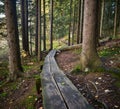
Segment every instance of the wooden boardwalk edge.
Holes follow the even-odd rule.
[[[41,75],[42,91],[43,99],[43,103],[44,109],[93,109],[93,108],[88,102],[85,97],[82,96],[82,95],[69,79],[67,77],[63,72],[64,71],[60,70],[55,59],[56,50],[53,50],[46,56],[45,61]]]

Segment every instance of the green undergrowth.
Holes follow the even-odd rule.
[[[20,84],[22,81],[23,80],[27,80],[29,78],[31,82],[40,79],[40,73],[39,75],[40,69],[40,67],[43,63],[43,61],[39,62],[37,61],[36,57],[29,57],[31,58],[26,58],[22,60],[22,66],[24,70],[24,73],[28,72],[30,76],[26,77],[22,77],[17,79],[16,81],[12,82],[8,82],[6,81],[9,73],[8,66],[8,61],[0,63],[0,100],[4,100],[8,98],[9,98],[10,93],[12,93],[18,90],[22,90],[20,88],[23,86],[20,86]],[[35,83],[27,93],[22,99],[21,101],[20,99],[18,105],[15,107],[17,108],[17,106],[19,107],[24,107],[26,109],[35,109],[35,105],[34,107],[35,101],[37,100],[36,81]]]
[[[0,93],[0,100],[5,99],[9,94],[9,93],[18,89],[18,84],[20,83],[16,82],[11,82],[7,83],[4,83],[0,85],[0,89],[3,91]],[[3,89],[5,90],[2,90]]]
[[[115,47],[109,48],[105,48],[97,53],[100,55],[98,56],[103,57],[112,57],[112,56],[120,54],[120,47],[116,46]]]
[[[22,107],[26,109],[35,109],[35,103],[37,99],[36,90],[36,89],[35,85],[34,85],[27,96],[24,97],[18,104],[18,106],[16,106],[16,109],[19,107]]]
[[[73,53],[77,54],[78,55],[81,53],[82,49],[81,47],[79,48],[74,49]]]
[[[97,73],[95,72],[102,74],[103,73],[112,75],[110,76],[114,78],[117,80],[114,82],[114,84],[115,86],[120,87],[120,69],[108,68],[103,67],[99,67],[95,69],[90,70],[86,72],[84,70],[84,73],[81,69],[80,63],[79,65],[76,65],[71,72],[71,74],[76,75],[83,74],[87,75],[85,74],[93,73]]]
[[[80,74],[81,69],[79,65],[75,66],[73,70],[72,69],[71,74],[76,74],[76,75]]]
[[[8,62],[6,61],[2,62],[0,64],[0,86],[3,84],[8,76],[9,72],[8,67]]]

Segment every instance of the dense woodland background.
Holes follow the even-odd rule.
[[[0,93],[0,97],[3,98],[7,95],[2,88],[6,82],[11,81],[17,81],[19,77],[25,77],[30,74],[25,73],[32,68],[37,69],[37,72],[34,79],[39,78],[39,68],[43,63],[44,58],[49,51],[53,49],[59,49],[66,48],[69,46],[80,44],[79,45],[83,44],[84,36],[86,35],[83,30],[85,27],[85,23],[89,25],[87,21],[90,18],[85,17],[87,8],[85,6],[85,0],[11,0],[0,0]],[[95,49],[101,46],[105,41],[118,40],[120,39],[120,0],[99,0],[96,2],[94,14],[89,15],[94,17],[95,21],[90,24],[91,25],[93,24],[95,28],[93,29],[95,32],[93,40],[93,47],[95,44]],[[85,62],[81,62],[82,66],[82,70],[85,71],[86,69]],[[83,50],[82,52],[82,57],[84,57]],[[81,49],[85,50],[85,46]],[[95,25],[94,22],[98,22]],[[33,67],[29,66],[33,64]],[[92,61],[88,59],[87,61]],[[88,32],[92,30],[88,30]],[[95,51],[90,51],[93,52]],[[9,56],[9,61],[8,59]]]

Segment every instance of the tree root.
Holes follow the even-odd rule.
[[[108,107],[104,101],[101,101],[98,99],[99,95],[98,89],[94,82],[93,82],[89,80],[87,81],[92,84],[92,87],[93,85],[96,91],[95,97],[92,93],[91,94],[90,88],[87,82],[85,80],[86,89],[89,91],[87,91],[89,95],[89,97],[91,97],[93,99],[94,103],[97,103],[97,105],[102,107],[104,109],[108,109]]]

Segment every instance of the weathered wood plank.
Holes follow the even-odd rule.
[[[56,52],[56,50],[52,50],[46,57],[45,60],[42,73],[41,75],[42,77],[42,85],[43,91],[42,89],[43,99],[43,104],[45,109],[93,109],[89,104],[87,101],[81,94],[68,78],[66,76],[59,68],[56,61],[54,57]]]
[[[89,104],[87,101],[81,94],[69,79],[64,75],[62,74],[61,76],[60,71],[58,75],[58,72],[56,75],[54,72],[54,78],[59,88],[60,92],[61,92],[64,99],[66,103],[68,108],[71,109],[93,109]]]
[[[48,54],[47,56],[52,57],[54,57],[56,53],[56,50],[51,50]]]
[[[53,80],[52,72],[50,72],[50,56],[47,56],[45,59],[43,69],[41,74],[42,80],[41,78],[42,88],[43,101],[44,109],[67,109],[63,99],[57,86],[54,79]],[[52,54],[51,55],[52,57]]]
[[[63,97],[66,103],[69,108],[70,109],[92,109],[92,108],[87,101],[81,94],[73,84],[66,76],[59,68],[55,59],[53,58],[55,57],[51,58],[50,59],[50,65],[51,71],[49,71],[53,73],[53,76],[56,82]]]
[[[44,109],[67,109],[63,99],[58,89],[58,87],[57,87],[55,82],[54,81],[54,80],[51,75],[50,72],[42,72],[41,77],[42,75],[42,81],[41,79],[42,83],[42,88],[43,102]]]

